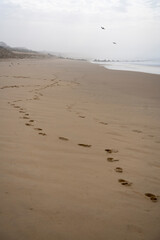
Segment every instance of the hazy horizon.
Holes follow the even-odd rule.
[[[13,47],[26,47],[38,51],[45,51],[61,53],[84,58],[125,59],[149,59],[160,58],[160,2],[157,0],[137,0],[133,1],[129,0],[81,0],[77,1],[73,0],[63,0],[60,2],[56,0],[0,0],[0,40]],[[104,31],[101,26],[105,27]]]

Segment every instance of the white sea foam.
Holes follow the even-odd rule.
[[[132,71],[148,73],[155,74],[160,74],[160,61],[147,61],[129,62],[103,62],[97,61],[99,62],[93,62],[92,60],[92,63],[94,63],[102,65],[106,68],[108,69],[117,70]]]

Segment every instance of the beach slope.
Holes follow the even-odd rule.
[[[0,190],[0,240],[26,240],[30,239],[41,240],[122,240],[160,240],[160,150],[160,128],[159,124],[160,118],[160,79],[159,75],[131,72],[107,70],[101,66],[77,60],[56,59],[25,59],[1,60],[0,65]]]

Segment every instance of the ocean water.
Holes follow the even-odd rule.
[[[126,62],[96,62],[92,61],[92,63],[97,64],[103,65],[105,68],[115,70],[121,70],[130,71],[141,72],[153,74],[160,74],[160,61],[148,61]]]

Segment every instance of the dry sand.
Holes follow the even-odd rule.
[[[160,120],[160,76],[150,74],[107,70],[101,66],[95,65],[85,62],[59,59],[41,60],[14,60],[0,61],[0,198],[0,240],[160,240]],[[155,194],[152,196],[145,196],[146,193]]]

